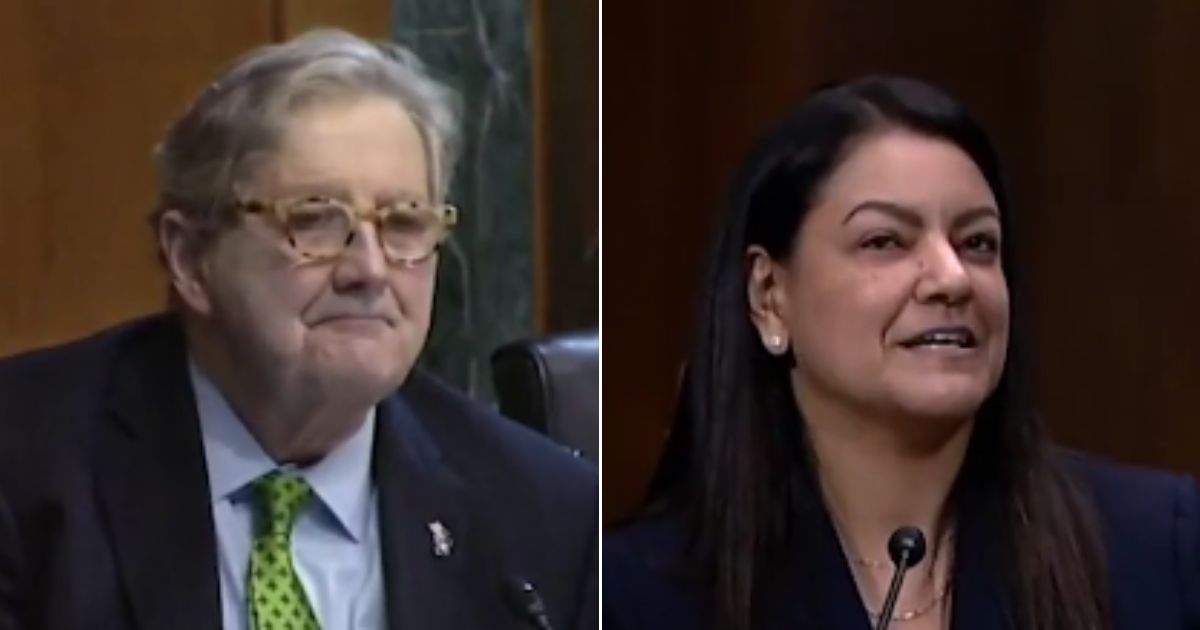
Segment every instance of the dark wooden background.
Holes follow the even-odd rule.
[[[1200,473],[1200,281],[1200,1],[1176,0],[1147,2],[1091,1],[874,2],[846,1],[609,0],[605,5],[603,174],[605,227],[608,231],[604,287],[604,519],[610,523],[636,505],[661,446],[713,221],[732,171],[763,127],[818,83],[880,72],[909,74],[942,85],[967,103],[989,129],[1003,158],[1015,206],[1025,218],[1017,245],[1030,276],[1041,405],[1061,442],[1130,462]]]

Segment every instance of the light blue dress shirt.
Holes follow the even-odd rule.
[[[376,492],[370,471],[375,422],[373,409],[359,430],[319,462],[306,468],[292,468],[312,486],[315,496],[298,519],[293,532],[292,545],[296,569],[322,630],[383,630],[386,626]],[[252,630],[247,603],[246,579],[253,539],[253,481],[274,470],[290,468],[276,464],[244,426],[215,385],[192,363],[189,369],[196,398],[211,491],[212,508],[218,546],[218,565],[224,630]]]

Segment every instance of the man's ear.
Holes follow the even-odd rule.
[[[207,271],[204,260],[196,239],[196,231],[189,220],[181,211],[173,209],[165,211],[157,223],[157,234],[162,255],[165,262],[172,286],[178,296],[191,310],[203,314],[211,313],[211,304],[206,283]]]

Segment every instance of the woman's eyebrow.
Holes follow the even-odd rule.
[[[864,211],[875,211],[892,217],[914,227],[920,227],[924,222],[919,212],[913,208],[892,202],[877,200],[868,200],[855,205],[847,214],[842,221],[843,225],[847,223],[857,214]]]

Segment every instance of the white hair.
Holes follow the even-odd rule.
[[[164,212],[174,209],[184,213],[197,227],[211,235],[233,219],[232,204],[236,202],[235,190],[255,176],[257,165],[277,148],[287,117],[311,103],[369,94],[394,99],[410,115],[420,133],[424,145],[429,173],[429,188],[434,200],[443,201],[460,147],[460,108],[458,94],[430,76],[414,53],[398,44],[369,42],[343,31],[325,29],[313,31],[284,43],[260,47],[247,53],[196,99],[182,117],[171,126],[155,151],[158,170],[158,197],[150,219],[156,226]]]

